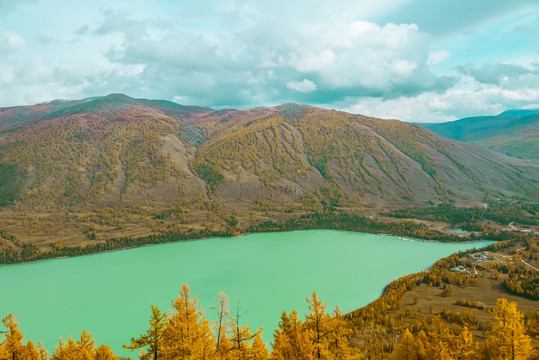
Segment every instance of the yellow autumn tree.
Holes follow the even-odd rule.
[[[256,331],[252,333],[249,325],[240,325],[240,319],[244,314],[240,313],[240,307],[238,302],[234,315],[231,319],[231,329],[229,337],[230,337],[231,348],[228,354],[228,358],[242,360],[248,359],[252,351],[251,343],[256,337],[262,333],[262,329]]]
[[[327,303],[322,304],[315,291],[310,299],[306,298],[310,312],[306,315],[306,319],[303,326],[308,333],[312,343],[315,349],[313,358],[331,360],[358,359],[362,357],[360,350],[349,346],[348,340],[351,335],[351,330],[346,322],[343,318],[337,306],[332,316],[326,313]]]
[[[268,360],[269,356],[269,352],[267,348],[260,335],[261,334],[257,334],[254,339],[251,348],[251,352],[249,356],[249,360]]]
[[[418,336],[417,338],[406,328],[402,335],[398,344],[395,349],[394,354],[394,360],[417,360],[424,359],[425,354],[425,350],[423,345]]]
[[[325,357],[328,358],[338,360],[350,360],[361,359],[362,356],[360,350],[349,346],[349,339],[352,334],[352,330],[346,320],[344,320],[341,312],[338,306],[336,306],[332,315],[329,320],[329,328],[330,330],[325,340],[328,344],[329,352],[332,355]]]
[[[497,306],[491,311],[495,319],[495,323],[492,329],[488,334],[485,345],[486,351],[489,355],[490,359],[499,360],[525,360],[531,357],[532,348],[529,336],[525,332],[522,313],[518,312],[516,302],[508,302],[507,299],[501,298],[497,300]]]
[[[50,359],[55,360],[93,360],[94,358],[95,341],[92,336],[84,329],[81,334],[80,339],[76,341],[69,337],[68,340],[64,341],[61,338],[59,341],[59,346],[55,348],[55,351]]]
[[[40,360],[41,358],[38,348],[36,348],[31,340],[29,340],[26,346],[25,355],[25,359],[30,360]]]
[[[308,306],[311,313],[306,314],[306,319],[304,325],[309,332],[311,340],[315,348],[314,358],[331,360],[350,359],[358,359],[362,357],[359,349],[349,347],[348,340],[351,334],[351,330],[343,319],[338,307],[336,307],[333,316],[326,313],[327,303],[322,303],[314,291],[311,298],[307,298]]]
[[[232,348],[232,344],[227,334],[225,332],[223,335],[222,333],[220,340],[219,347],[215,349],[215,359],[222,360],[227,360],[232,359],[231,354]]]
[[[216,343],[215,348],[217,353],[222,357],[231,349],[231,345],[227,335],[231,326],[229,305],[229,298],[225,293],[221,292],[216,298],[217,305],[213,309],[217,310],[217,319],[215,322],[215,333]]]
[[[150,323],[150,327],[145,334],[142,335],[137,338],[132,338],[129,345],[122,345],[125,349],[132,350],[141,349],[140,359],[145,360],[149,360],[151,359],[156,360],[160,358],[162,353],[162,341],[163,335],[167,322],[167,314],[160,311],[157,307],[152,305],[151,308],[152,314],[149,321]],[[148,353],[143,349],[147,349]]]
[[[428,334],[427,358],[441,360],[453,360],[453,345],[454,347],[456,337],[445,323],[439,316],[432,317],[432,322]]]
[[[109,346],[105,345],[102,345],[95,350],[95,355],[94,359],[97,360],[120,360],[120,358],[113,353]]]
[[[44,360],[48,359],[48,353],[43,344],[41,341],[38,341],[38,346],[37,344],[36,350],[37,350],[39,355],[39,359]]]
[[[191,299],[189,287],[183,283],[178,299],[172,303],[174,311],[169,314],[169,319],[163,335],[163,359],[209,359],[213,356],[215,348],[215,343],[211,329],[210,323],[202,315],[202,311],[197,307],[198,299]]]
[[[309,332],[306,328],[301,326],[302,322],[298,317],[297,311],[292,310],[288,316],[283,310],[277,331],[276,329],[274,336],[273,350],[270,358],[273,360],[285,360],[289,359],[306,360],[311,360],[315,358],[315,348],[311,340]]]
[[[458,360],[472,360],[478,358],[478,345],[469,329],[465,326],[458,337],[456,342],[455,349],[454,358]]]
[[[478,347],[471,333],[465,326],[459,335],[454,334],[443,320],[438,315],[432,318],[429,331],[426,333],[422,330],[412,335],[408,328],[405,329],[394,351],[394,360],[410,360],[414,359],[437,360],[441,359],[448,360],[472,360],[478,358]]]
[[[2,319],[2,323],[7,329],[6,331],[0,332],[4,334],[3,340],[0,343],[0,359],[24,359],[28,357],[33,359],[29,353],[31,349],[23,344],[23,340],[24,336],[18,328],[19,326],[15,316],[11,313]]]
[[[330,324],[330,316],[326,312],[327,303],[323,304],[318,297],[317,292],[312,292],[312,299],[306,298],[310,312],[306,315],[305,326],[310,331],[311,339],[315,348],[315,358],[321,359],[326,357],[329,353],[329,349],[327,339],[327,334],[331,331]]]

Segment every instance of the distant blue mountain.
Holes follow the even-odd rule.
[[[436,133],[445,137],[463,141],[470,142],[498,151],[517,158],[532,158],[539,159],[539,109],[535,110],[519,109],[512,109],[493,116],[485,116],[464,118],[459,120],[444,123],[432,124],[420,124],[424,127],[431,130]]]

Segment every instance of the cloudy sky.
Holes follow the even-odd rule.
[[[387,118],[418,122],[441,122],[472,115],[495,114],[516,107],[539,108],[539,0],[257,0],[101,0],[83,1],[61,0],[0,0],[0,106],[31,104],[59,98],[74,99],[120,92],[135,97],[172,100],[184,104],[240,108],[277,105],[287,102],[301,103]]]

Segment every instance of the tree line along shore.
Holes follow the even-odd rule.
[[[180,231],[171,231],[136,237],[125,237],[113,238],[102,241],[94,242],[79,246],[64,246],[61,241],[54,242],[47,250],[43,250],[31,242],[19,242],[14,238],[4,239],[0,248],[0,264],[15,264],[56,258],[85,255],[136,247],[152,244],[158,244],[215,237],[226,237],[249,233],[321,229],[343,230],[379,234],[386,234],[446,242],[475,241],[485,240],[498,241],[513,239],[519,239],[536,238],[535,234],[531,232],[503,231],[484,233],[471,233],[466,236],[459,236],[442,232],[431,228],[424,224],[405,220],[390,222],[384,222],[340,211],[333,208],[327,208],[322,211],[303,215],[278,222],[269,221],[247,227],[243,229],[238,228],[238,223],[231,215],[225,230],[219,230],[207,228],[197,230],[191,229]]]

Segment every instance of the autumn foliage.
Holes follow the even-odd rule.
[[[165,314],[153,305],[147,332],[133,339],[124,348],[139,352],[140,359],[271,360],[283,360],[287,359],[308,360],[323,359],[327,360],[378,359],[391,358],[397,360],[436,360],[440,359],[515,360],[536,359],[538,354],[533,341],[526,328],[523,316],[516,308],[516,303],[499,298],[497,305],[491,312],[495,319],[494,327],[487,333],[486,341],[478,343],[468,328],[464,326],[458,332],[451,328],[437,315],[422,328],[409,326],[401,332],[389,357],[382,352],[371,351],[377,346],[360,348],[352,341],[356,329],[342,316],[338,307],[329,315],[326,310],[327,304],[322,303],[315,292],[308,299],[309,310],[303,322],[294,309],[288,314],[283,311],[279,325],[274,335],[271,354],[260,336],[263,330],[251,331],[248,325],[240,324],[241,316],[238,308],[231,316],[226,295],[222,294],[217,297],[219,320],[211,322],[204,317],[196,298],[192,298],[189,287],[184,284],[177,300],[173,301],[171,311]],[[25,345],[14,314],[9,314],[1,321],[6,329],[0,342],[0,359],[20,360],[110,360],[119,359],[106,344],[96,347],[94,339],[85,329],[78,339],[61,340],[50,357],[40,342],[36,347],[30,339]],[[374,343],[384,340],[374,337],[368,340]]]

